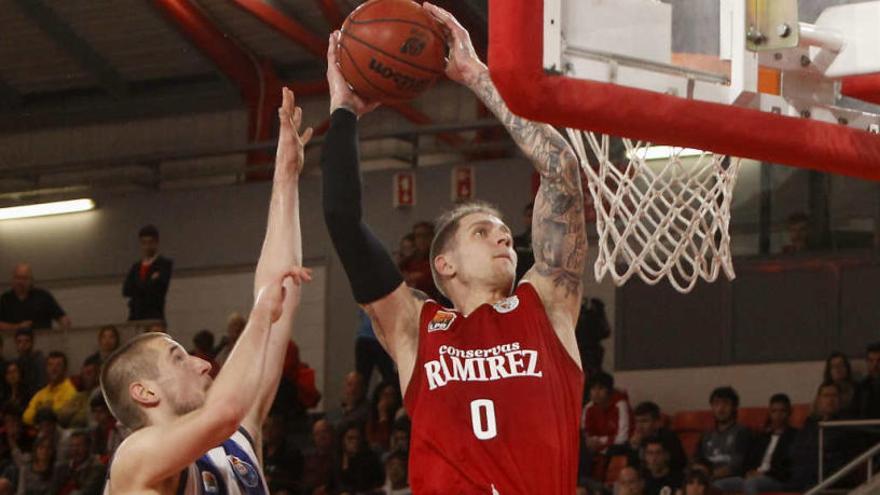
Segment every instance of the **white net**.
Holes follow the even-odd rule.
[[[700,278],[708,282],[714,282],[722,269],[729,280],[735,277],[731,258],[729,228],[731,199],[740,164],[737,158],[728,160],[723,155],[665,146],[660,157],[651,156],[659,148],[647,143],[622,139],[626,155],[615,164],[609,155],[611,148],[609,136],[580,130],[568,129],[568,135],[581,161],[596,210],[596,223],[599,236],[595,275],[600,282],[608,273],[617,285],[621,285],[637,273],[646,283],[654,285],[665,277],[678,292],[689,293]],[[589,162],[588,147],[598,162],[595,168]]]

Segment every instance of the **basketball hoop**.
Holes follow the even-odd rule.
[[[657,148],[648,143],[622,138],[627,153],[620,164],[615,164],[610,155],[610,136],[568,128],[567,132],[588,179],[588,185],[596,210],[596,225],[599,236],[595,275],[600,282],[608,273],[618,287],[637,274],[644,282],[653,285],[665,278],[681,293],[689,293],[700,278],[708,282],[714,282],[722,269],[729,280],[735,277],[731,258],[729,228],[731,199],[741,160],[708,152],[672,147],[663,147],[664,156],[651,156]],[[596,157],[598,165],[595,169],[589,162],[588,147]]]

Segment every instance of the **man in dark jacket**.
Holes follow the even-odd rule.
[[[129,320],[156,319],[165,320],[165,300],[172,273],[173,261],[158,254],[159,238],[159,233],[156,227],[148,224],[139,230],[139,237],[142,254],[142,259],[134,263],[130,269],[123,286],[123,296],[129,298]]]
[[[766,492],[785,491],[791,478],[791,447],[797,435],[797,430],[788,425],[791,412],[791,403],[788,395],[779,393],[772,396],[770,400],[767,427],[761,434],[753,439],[744,462],[745,477],[728,478],[724,480],[723,487],[726,492],[743,492],[748,495]]]

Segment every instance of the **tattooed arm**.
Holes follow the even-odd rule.
[[[506,127],[517,144],[534,165],[542,179],[534,207],[532,230],[535,265],[525,276],[537,289],[558,331],[562,325],[573,331],[579,312],[582,289],[581,280],[587,248],[579,164],[577,157],[563,136],[550,125],[526,120],[515,115],[509,110],[492,82],[487,68],[476,55],[467,32],[449,13],[425,2],[425,8],[441,22],[448,31],[450,43],[450,58],[446,72],[448,77],[469,87]]]

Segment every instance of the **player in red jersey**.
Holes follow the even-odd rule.
[[[575,490],[578,453],[579,420],[583,383],[574,331],[582,293],[581,278],[587,250],[578,160],[566,141],[552,126],[524,120],[510,113],[491,81],[486,66],[477,58],[468,34],[448,12],[426,3],[424,7],[449,30],[450,50],[447,77],[470,88],[503,123],[542,177],[535,204],[532,229],[536,264],[513,291],[516,260],[511,233],[494,208],[478,204],[460,206],[440,218],[430,252],[435,283],[453,303],[454,309],[444,308],[407,287],[386,250],[362,221],[357,148],[357,118],[375,107],[352,93],[336,66],[337,32],[331,38],[328,53],[328,79],[331,96],[331,123],[322,152],[324,218],[357,300],[371,317],[377,337],[398,366],[405,404],[413,420],[410,467],[411,485],[415,494],[571,495]]]

